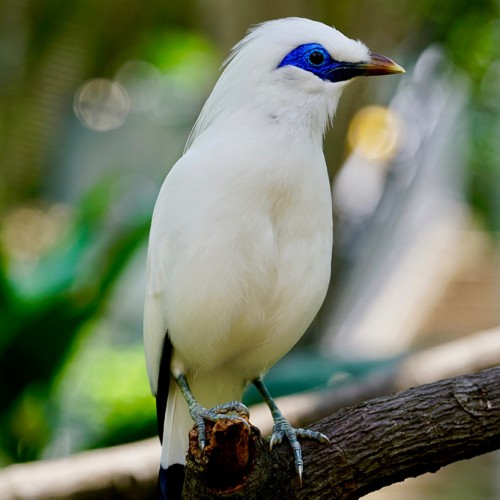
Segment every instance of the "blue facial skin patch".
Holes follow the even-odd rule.
[[[355,63],[337,61],[331,57],[327,50],[321,45],[316,43],[309,43],[297,47],[285,56],[277,68],[288,66],[294,66],[312,73],[325,81],[338,82],[348,80],[354,77],[363,75],[365,72],[363,67]]]

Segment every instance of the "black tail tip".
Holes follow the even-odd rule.
[[[184,465],[178,464],[174,464],[165,469],[160,467],[158,479],[158,496],[159,500],[180,500],[181,498],[184,480],[185,470]]]

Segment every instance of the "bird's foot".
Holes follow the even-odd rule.
[[[285,436],[290,443],[294,456],[295,468],[301,484],[302,484],[303,463],[302,454],[302,450],[298,438],[306,438],[315,440],[325,444],[330,444],[329,438],[320,432],[299,428],[293,428],[283,415],[274,401],[261,378],[257,378],[252,382],[263,397],[271,412],[274,422],[273,431],[270,440],[270,450],[275,445],[282,442]]]
[[[239,401],[235,401],[219,405],[212,408],[208,409],[196,402],[193,402],[190,406],[189,410],[192,418],[198,431],[198,443],[202,452],[204,450],[206,443],[206,429],[205,422],[206,420],[214,422],[221,419],[240,421],[250,430],[250,427],[248,422],[249,412],[248,408]]]
[[[324,444],[331,444],[327,436],[319,432],[301,428],[295,428],[281,415],[276,417],[270,441],[270,449],[272,450],[273,446],[282,442],[285,436],[289,442],[293,452],[296,472],[299,477],[300,483],[302,484],[303,463],[301,446],[298,440],[299,437],[302,438],[312,439]]]
[[[185,374],[180,373],[175,379],[188,405],[190,415],[198,431],[198,443],[202,452],[206,444],[206,431],[205,420],[216,422],[221,419],[242,421],[246,427],[251,430],[248,422],[249,412],[248,408],[239,401],[235,401],[215,406],[209,410],[197,402],[190,388]]]

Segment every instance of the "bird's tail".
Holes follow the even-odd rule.
[[[165,499],[172,500],[180,498],[184,477],[184,469],[185,459],[188,447],[188,434],[193,424],[186,402],[177,384],[171,378],[168,394],[163,431],[161,463],[158,485],[160,499]]]

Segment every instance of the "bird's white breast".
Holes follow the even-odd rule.
[[[331,199],[328,178],[320,143],[307,136],[294,141],[272,126],[262,129],[242,126],[235,134],[229,127],[211,136],[202,136],[178,163],[167,177],[156,205],[151,237],[156,254],[149,257],[160,271],[158,287],[164,289],[162,296],[165,319],[177,360],[183,365],[181,369],[203,372],[222,366],[236,366],[244,378],[253,378],[266,370],[295,344],[315,316],[325,296],[329,280],[332,239]]]

